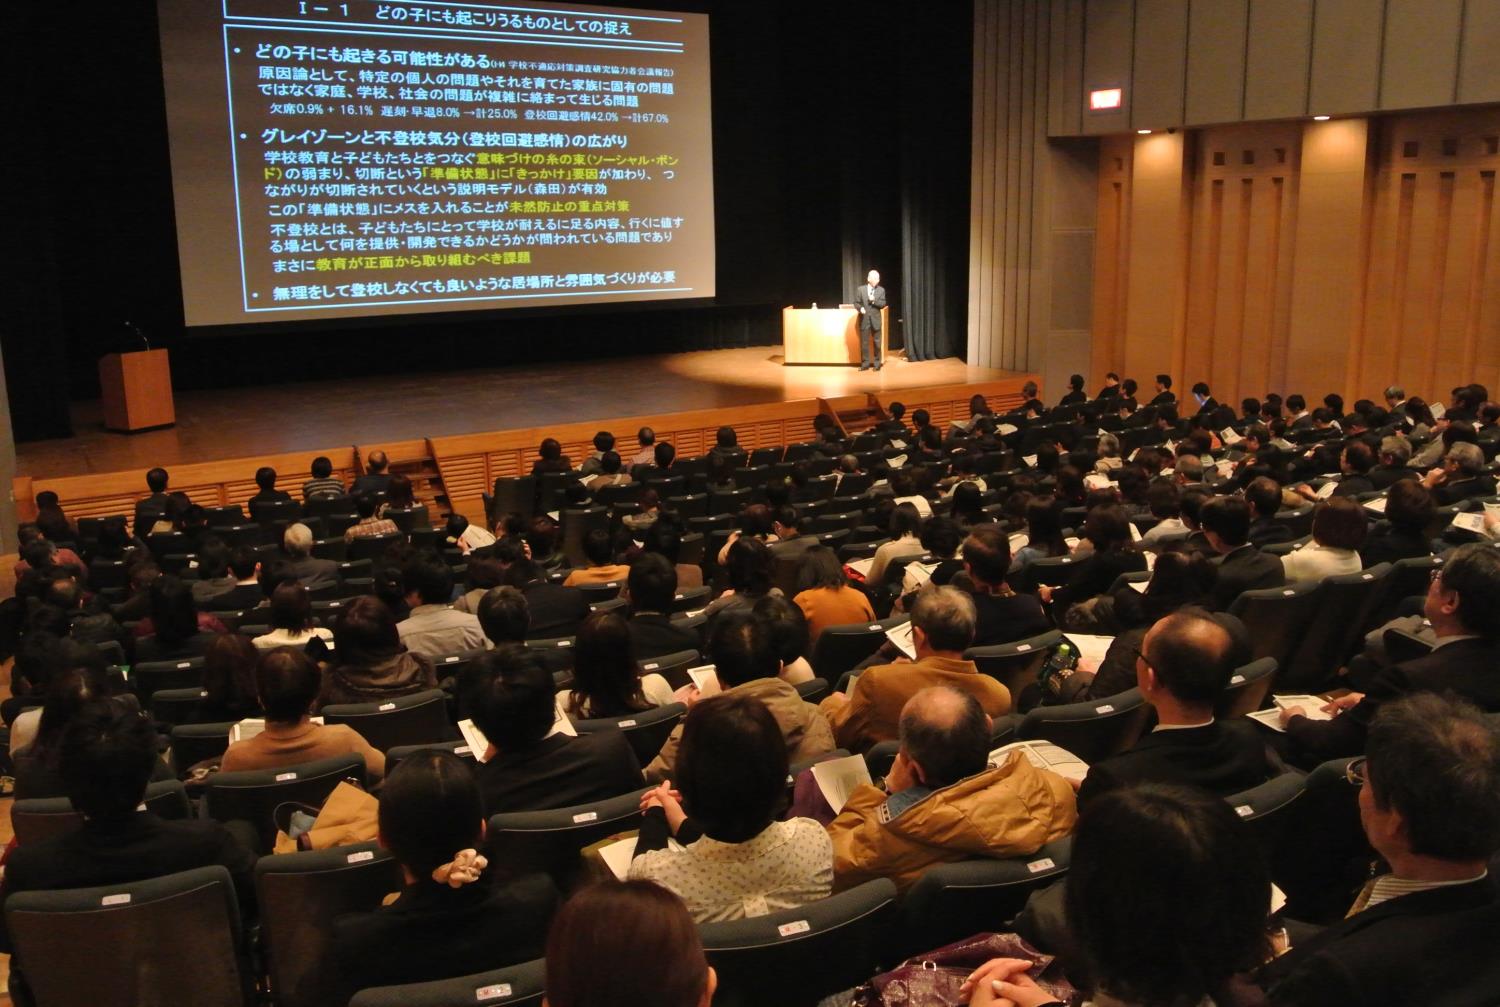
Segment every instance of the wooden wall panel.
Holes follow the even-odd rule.
[[[1469,3],[1465,5],[1458,83],[1456,101],[1463,103],[1500,101],[1500,46],[1493,43],[1500,38],[1500,3]]]
[[[1133,137],[1128,236],[1128,268],[1125,283],[1127,308],[1124,325],[1123,353],[1116,351],[1126,372],[1143,373],[1165,370],[1180,374],[1184,351],[1184,294],[1188,231],[1192,217],[1186,136],[1181,133]]]
[[[1250,0],[1245,76],[1244,118],[1248,120],[1287,118],[1306,114],[1309,64],[1311,53],[1313,5],[1307,0]]]

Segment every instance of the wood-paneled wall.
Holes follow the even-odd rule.
[[[1101,140],[1098,172],[1092,378],[1114,369],[1146,384],[1158,370],[1173,374],[1182,389],[1206,379],[1221,402],[1273,391],[1375,398],[1386,384],[1401,383],[1409,393],[1446,400],[1450,387],[1476,380],[1500,391],[1500,258],[1495,181],[1500,165],[1500,108],[1478,108],[1363,119],[1247,124]]]

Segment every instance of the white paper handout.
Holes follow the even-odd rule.
[[[1333,496],[1338,486],[1337,482],[1330,481],[1323,484],[1315,493],[1316,498],[1320,500],[1325,500]]]
[[[1010,548],[1013,554],[1018,551],[1025,548],[1029,545],[1029,535],[1025,532],[1017,532],[1009,535],[1008,537]]]
[[[1235,462],[1229,459],[1223,459],[1216,462],[1216,467],[1220,475],[1224,477],[1228,477],[1233,474],[1235,467]]]
[[[716,666],[711,664],[687,669],[687,674],[698,689],[701,699],[718,694],[721,690],[721,686],[716,674]]]
[[[1035,468],[1037,464],[1038,456],[1034,454],[1021,457],[1023,462],[1028,468]]]
[[[1363,502],[1363,507],[1368,510],[1377,514],[1385,514],[1387,503],[1387,498],[1383,496]]]
[[[638,836],[630,836],[598,848],[598,854],[610,871],[621,881],[627,880],[631,863],[634,858],[636,848],[638,844]],[[673,838],[668,838],[667,849],[677,853],[686,849]]]
[[[1231,428],[1226,428],[1219,433],[1220,440],[1223,444],[1230,446],[1237,444],[1243,441],[1243,437]]]
[[[811,767],[812,775],[822,795],[836,814],[841,812],[850,795],[858,786],[873,783],[863,756],[852,755],[846,757],[818,762]]]
[[[857,572],[863,577],[868,578],[874,562],[874,556],[850,561],[845,565]]]
[[[1146,593],[1150,585],[1150,580],[1143,580],[1139,581],[1133,581],[1127,582],[1130,588],[1142,594]]]
[[[1327,704],[1327,700],[1319,696],[1309,695],[1283,694],[1285,695],[1274,695],[1272,699],[1277,708],[1282,710],[1294,707],[1300,707],[1303,713],[1309,720],[1322,721],[1332,720],[1335,714],[1324,712],[1322,708]]]
[[[1007,436],[1018,432],[1019,428],[1011,424],[1002,423],[997,426],[997,433],[1001,436]]]
[[[1455,514],[1451,523],[1452,527],[1479,534],[1484,534],[1484,514],[1479,512],[1463,512]]]
[[[887,466],[894,469],[904,467],[908,460],[908,455],[904,454],[900,454],[886,459]]]
[[[1074,754],[1050,742],[1033,740],[1012,743],[992,751],[987,761],[991,767],[1001,765],[1012,752],[1019,752],[1035,767],[1051,771],[1069,780],[1083,781],[1090,766]]]
[[[885,635],[903,654],[912,660],[916,660],[916,653],[912,629],[912,624],[909,620],[886,630]]]
[[[458,722],[457,726],[465,743],[469,747],[477,762],[482,763],[486,762],[488,757],[489,742],[485,736],[470,719],[463,719]]]

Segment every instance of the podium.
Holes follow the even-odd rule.
[[[99,361],[98,370],[102,393],[104,425],[110,431],[131,432],[173,425],[175,417],[168,352],[165,348],[107,355]]]
[[[861,359],[858,328],[859,314],[857,308],[814,308],[802,309],[789,306],[783,308],[784,364],[858,365]],[[881,309],[880,359],[887,360],[887,339],[889,331],[889,307]]]

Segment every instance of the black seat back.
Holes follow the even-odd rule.
[[[341,781],[350,780],[364,788],[366,780],[365,762],[360,755],[350,754],[277,769],[215,773],[208,778],[202,806],[206,817],[223,822],[238,820],[248,821],[257,832],[259,853],[268,853],[273,846],[276,830],[273,814],[278,805],[296,803],[319,807]]]
[[[356,731],[373,747],[383,752],[399,745],[410,745],[451,740],[456,736],[456,729],[449,720],[446,695],[440,690],[429,690],[377,703],[327,705],[321,711],[326,725],[344,724]]]

